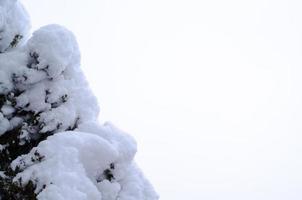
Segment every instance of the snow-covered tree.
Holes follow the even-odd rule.
[[[73,34],[60,25],[49,25],[41,28],[29,36],[30,21],[28,15],[19,1],[13,0],[0,0],[0,141],[0,200],[28,200],[32,199],[51,200],[153,200],[158,198],[152,187],[137,167],[133,161],[136,151],[136,143],[130,136],[108,123],[100,125],[97,119],[99,110],[96,99],[91,92],[80,68],[80,55],[77,43]]]

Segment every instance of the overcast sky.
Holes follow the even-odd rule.
[[[142,169],[153,184],[163,200],[298,200],[302,199],[302,83],[301,79],[302,75],[302,1],[296,0],[225,0],[154,0],[150,1],[134,0],[87,0],[83,1],[67,0],[23,0],[32,18],[33,30],[48,23],[59,23],[72,30],[77,37],[82,53],[82,65],[92,88],[100,103],[101,109],[100,119],[104,121],[109,120],[135,137],[138,142],[139,149],[137,160]]]

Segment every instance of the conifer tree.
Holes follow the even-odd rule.
[[[88,85],[80,67],[80,55],[75,37],[70,31],[59,25],[49,25],[36,30],[29,39],[29,20],[28,15],[19,1],[7,0],[0,0],[1,25],[0,34],[0,171],[0,200],[25,200],[29,199],[56,200],[102,200],[112,200],[116,199],[125,200],[149,200],[158,199],[152,187],[144,177],[133,161],[136,150],[136,143],[131,137],[108,123],[100,125],[97,120],[99,110],[96,99],[89,90]]]

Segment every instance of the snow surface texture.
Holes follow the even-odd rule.
[[[11,169],[20,171],[13,180],[17,182],[21,180],[21,184],[26,185],[30,180],[36,184],[35,192],[39,200],[148,200],[159,199],[150,184],[144,177],[133,161],[136,151],[136,144],[133,138],[108,123],[102,125],[97,122],[99,110],[96,99],[90,90],[80,67],[80,55],[76,39],[72,33],[59,25],[49,25],[41,28],[33,33],[32,37],[27,41],[23,39],[27,37],[29,26],[29,19],[21,4],[17,1],[7,0],[0,0],[0,53],[0,94],[8,96],[13,100],[3,104],[0,114],[0,136],[17,127],[21,127],[20,145],[37,138],[42,134],[52,134],[47,139],[42,141],[27,154],[18,157],[11,164]],[[29,123],[17,115],[12,115],[21,111],[31,113],[35,118],[34,122]],[[0,151],[5,150],[6,146],[2,144]],[[1,33],[2,26],[5,31]]]
[[[23,38],[27,38],[30,27],[30,22],[29,17],[27,13],[21,3],[17,2],[15,1],[17,0],[0,0],[0,37],[1,41],[0,46],[0,52],[3,52],[8,50],[12,48],[16,45],[18,44],[18,40],[20,40]]]

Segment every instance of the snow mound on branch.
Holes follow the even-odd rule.
[[[32,179],[38,179],[37,191],[42,190],[44,186],[46,188],[39,194],[38,199],[44,200],[56,200],[97,199],[101,199],[101,195],[97,188],[96,180],[96,176],[107,168],[109,168],[109,165],[117,159],[117,152],[111,147],[109,143],[101,138],[91,134],[76,132],[63,132],[55,135],[40,143],[38,147],[33,149],[28,155],[21,157],[15,162],[24,164],[19,166],[21,169],[27,167],[25,171],[15,178],[22,177],[22,180],[26,182]],[[36,160],[38,153],[42,161],[34,166],[32,160]]]
[[[32,38],[28,42],[27,46],[31,54],[36,54],[38,63],[35,66],[35,68],[46,71],[49,77],[54,78],[61,74],[66,68],[71,67],[79,66],[80,62],[80,55],[78,47],[76,40],[74,36],[70,31],[63,27],[55,24],[45,26],[34,32]]]
[[[133,139],[124,133],[120,132],[115,128],[108,124],[103,126],[98,126],[95,124],[90,124],[85,127],[95,128],[95,133],[79,132],[75,131],[63,132],[54,135],[42,142],[28,154],[20,157],[12,163],[12,168],[22,170],[14,180],[22,179],[22,184],[26,184],[30,180],[37,180],[37,191],[39,200],[113,200],[117,199],[124,200],[149,200],[158,199],[152,187],[137,168],[133,162],[133,158],[136,151],[136,145]],[[123,138],[120,145],[116,138]]]

